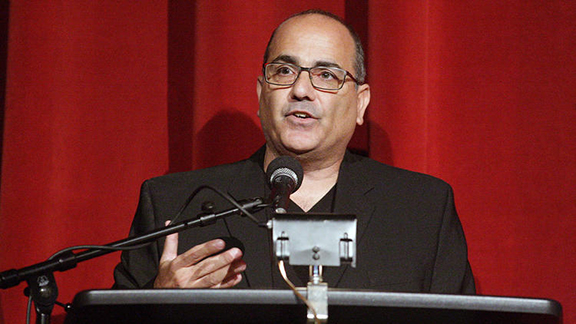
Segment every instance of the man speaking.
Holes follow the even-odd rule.
[[[265,173],[271,161],[280,156],[292,156],[301,163],[305,175],[300,188],[290,196],[289,212],[324,212],[356,215],[358,220],[357,243],[357,267],[327,268],[324,272],[324,279],[330,287],[392,291],[470,294],[475,292],[474,281],[467,257],[467,248],[462,228],[455,210],[452,191],[449,185],[433,177],[388,166],[367,158],[350,153],[346,149],[356,126],[363,124],[365,112],[370,100],[370,87],[365,82],[364,54],[358,35],[339,18],[328,12],[314,10],[296,14],[285,21],[273,32],[265,52],[262,73],[255,83],[260,106],[258,113],[267,144],[247,160],[211,168],[163,176],[146,181],[142,186],[140,201],[130,234],[136,235],[164,226],[173,218],[192,192],[202,185],[209,185],[226,192],[237,200],[270,196],[270,190]],[[230,217],[210,226],[192,229],[173,235],[141,249],[123,252],[121,263],[115,268],[115,286],[119,288],[225,288],[229,287],[274,288],[286,287],[274,264],[270,262],[270,233],[243,217]],[[218,210],[231,206],[212,192],[202,191],[194,199],[181,217],[190,219],[200,213],[203,201],[212,201]],[[308,278],[308,267],[288,267],[288,276],[298,285],[304,285]],[[239,248],[225,249],[225,242],[218,237],[235,237],[245,245],[244,253]],[[262,220],[270,217],[272,210],[263,210],[255,214]]]

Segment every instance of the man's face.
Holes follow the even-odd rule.
[[[362,124],[364,112],[369,100],[369,88],[367,84],[356,87],[355,83],[348,77],[342,89],[335,91],[318,90],[312,86],[308,72],[302,71],[295,84],[291,86],[279,86],[267,84],[263,77],[258,78],[257,89],[260,107],[258,112],[269,149],[276,155],[298,155],[303,158],[322,159],[342,156],[357,124]],[[355,75],[354,65],[355,57],[355,46],[352,38],[345,26],[330,18],[312,14],[293,18],[284,23],[277,31],[270,46],[268,62],[292,63],[301,67],[334,66],[344,69]]]

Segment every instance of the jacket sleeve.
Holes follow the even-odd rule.
[[[432,282],[430,292],[435,293],[446,293],[475,294],[475,284],[471,268],[468,259],[467,246],[463,230],[455,208],[453,193],[451,188],[449,187],[447,192],[443,217],[438,239],[438,244],[433,271]]]
[[[113,288],[125,289],[132,288],[152,288],[154,280],[156,276],[159,263],[159,247],[156,241],[144,247],[134,250],[123,251],[121,257],[121,262],[115,267],[114,274],[115,282]],[[157,228],[156,220],[154,210],[150,181],[145,181],[141,187],[140,198],[136,214],[133,221],[130,231],[130,237],[142,234]]]

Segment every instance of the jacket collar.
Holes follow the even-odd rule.
[[[367,195],[374,187],[374,179],[369,178],[361,161],[362,157],[351,153],[347,151],[341,165],[338,179],[335,206],[335,213],[348,214],[353,214],[357,216],[358,221],[357,234],[357,238],[360,238],[364,232],[369,221],[371,219],[374,208],[374,203],[369,199]]]
[[[351,153],[347,151],[344,158],[339,172],[336,195],[335,208],[334,212],[341,214],[354,214],[357,218],[357,226],[356,247],[358,247],[362,237],[373,215],[375,204],[369,199],[368,194],[374,187],[374,180],[368,177],[361,162],[362,157]],[[331,286],[336,287],[344,274],[350,266],[346,265],[331,270],[324,275],[325,279]]]
[[[358,218],[358,237],[361,237],[370,218],[375,205],[368,199],[367,195],[374,187],[374,180],[368,177],[361,162],[362,157],[354,154],[347,151],[340,167],[336,191],[335,213],[348,214],[355,214]],[[265,146],[263,146],[242,164],[238,174],[230,183],[227,192],[237,199],[243,199],[255,197],[267,197],[270,192],[263,169]]]
[[[258,197],[266,198],[269,194],[270,190],[266,182],[266,178],[263,169],[265,146],[263,146],[250,157],[246,160],[239,162],[240,168],[237,175],[231,181],[228,188],[228,193],[236,199],[244,199]]]

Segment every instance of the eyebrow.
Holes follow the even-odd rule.
[[[292,56],[288,55],[279,55],[270,62],[273,63],[281,62],[295,64],[297,65],[297,59]]]
[[[282,62],[298,65],[298,60],[294,57],[290,55],[287,55],[283,54],[285,55],[280,55],[275,58],[271,61],[271,63],[275,63]],[[338,64],[334,62],[324,61],[315,61],[315,64],[311,67],[316,67],[320,66],[327,67],[334,67],[342,69],[342,67]]]

